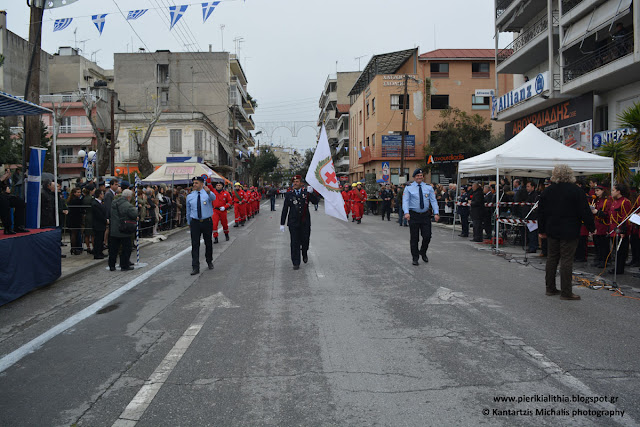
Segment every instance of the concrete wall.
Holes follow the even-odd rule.
[[[350,100],[348,95],[361,73],[359,72],[337,72],[337,104],[349,104]]]
[[[49,72],[50,90],[52,94],[74,92],[81,88],[86,88],[92,86],[99,80],[103,80],[107,82],[107,87],[113,89],[113,74],[103,69],[93,62],[79,55],[66,56],[58,55],[54,55],[49,62]]]

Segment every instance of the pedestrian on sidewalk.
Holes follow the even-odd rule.
[[[212,233],[213,231],[212,218],[214,212],[213,203],[216,199],[215,195],[209,188],[204,185],[204,179],[201,175],[193,178],[193,190],[187,197],[187,219],[190,229],[192,249],[191,253],[192,257],[192,270],[191,275],[199,274],[199,261],[200,237],[202,234],[205,244],[205,259],[210,270],[214,268],[212,260]]]
[[[592,232],[595,231],[595,222],[584,191],[575,185],[575,178],[573,170],[567,164],[560,164],[554,167],[551,178],[552,184],[540,195],[538,210],[539,232],[542,237],[546,237],[548,254],[545,279],[547,296],[560,295],[562,300],[579,300],[580,296],[572,293],[572,266],[582,223]],[[560,269],[561,291],[556,288],[556,272],[559,263]]]
[[[431,238],[431,214],[434,213],[436,222],[440,221],[439,210],[435,194],[433,188],[423,183],[424,177],[422,169],[418,168],[413,173],[414,182],[405,188],[403,195],[403,200],[402,204],[404,211],[404,217],[409,221],[410,235],[410,246],[413,263],[413,265],[419,265],[418,260],[420,255],[424,262],[428,262],[428,258],[426,254]],[[418,246],[420,234],[422,235],[422,243],[419,250]]]
[[[122,248],[120,255],[120,267],[122,271],[128,271],[134,269],[129,260],[132,249],[132,237],[135,232],[135,226],[132,231],[127,228],[126,221],[136,221],[138,216],[137,210],[131,203],[133,196],[133,191],[127,188],[121,192],[121,196],[113,200],[110,215],[110,224],[112,225],[109,236],[109,263],[110,271],[115,271],[116,259],[121,246]]]
[[[105,257],[103,253],[104,247],[104,237],[108,222],[106,214],[106,208],[104,204],[104,193],[102,189],[97,189],[94,194],[94,198],[92,202],[92,224],[94,235],[94,247],[93,251],[94,259],[104,259]]]
[[[306,192],[302,187],[302,177],[299,175],[295,175],[292,181],[292,191],[286,193],[281,218],[280,231],[285,232],[285,222],[289,228],[290,236],[291,258],[294,270],[298,270],[300,266],[300,255],[302,252],[302,262],[308,263],[308,251],[310,238],[311,226],[309,207],[309,202],[316,204],[319,199],[311,186],[307,186]]]

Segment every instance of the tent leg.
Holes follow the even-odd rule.
[[[457,206],[456,204],[458,199],[460,188],[460,176],[458,172],[457,176],[456,193],[455,201],[454,199],[453,204],[453,210],[454,208],[453,217],[453,218],[452,239],[455,235],[456,218],[457,210]]]
[[[502,198],[500,196],[499,198],[500,192],[499,169],[498,167],[496,170],[496,198],[497,202],[496,206],[495,231],[495,236],[496,242],[495,246],[496,254],[499,250],[499,221],[498,221],[500,214],[500,202]]]

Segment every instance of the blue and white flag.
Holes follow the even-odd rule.
[[[133,10],[128,12],[127,20],[133,20],[137,19],[146,13],[148,9],[143,9],[139,10]]]
[[[41,196],[41,179],[44,162],[47,149],[41,148],[31,147],[27,184],[26,207],[26,228],[40,228]]]
[[[83,168],[86,169],[87,169],[88,165],[88,154],[85,154],[83,162]]]
[[[101,36],[105,25],[105,18],[108,14],[103,14],[99,15],[92,15],[92,20],[98,30]]]
[[[182,5],[180,6],[172,6],[168,9],[170,9],[170,30],[174,27],[184,14],[188,7],[188,5]]]
[[[212,2],[203,2],[202,4],[203,22],[204,24],[214,10],[220,3],[220,1],[216,1]]]
[[[63,30],[67,28],[71,23],[73,19],[74,18],[66,18],[62,19],[59,19],[55,20],[54,24],[54,28],[53,30],[54,32]]]

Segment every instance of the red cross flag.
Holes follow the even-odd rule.
[[[326,130],[323,125],[315,153],[305,178],[306,182],[322,195],[325,201],[325,213],[336,218],[347,221],[344,205],[344,201],[341,192],[339,179],[336,174],[329,146]]]

